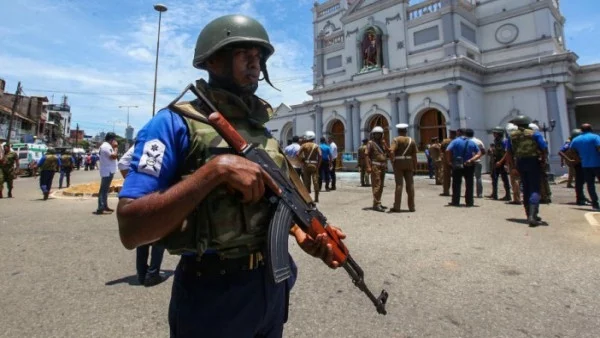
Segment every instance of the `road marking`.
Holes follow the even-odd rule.
[[[600,225],[600,224],[596,218],[595,215],[599,215],[600,213],[600,212],[588,212],[584,214],[584,216],[590,225],[594,227],[599,227]]]

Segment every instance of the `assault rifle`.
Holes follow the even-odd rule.
[[[295,223],[305,232],[314,238],[319,234],[325,233],[332,247],[334,259],[347,271],[355,285],[368,296],[380,314],[386,314],[385,305],[389,294],[384,290],[376,298],[364,283],[364,272],[351,256],[347,248],[339,238],[336,233],[327,223],[326,217],[316,208],[308,193],[302,184],[296,172],[291,169],[287,176],[265,151],[247,142],[217,110],[207,97],[191,83],[183,93],[168,106],[173,111],[185,117],[198,121],[210,124],[218,133],[238,154],[260,165],[274,180],[282,191],[280,196],[268,189],[265,194],[270,203],[276,206],[275,214],[269,226],[268,235],[267,264],[274,282],[279,283],[291,276],[288,253],[288,240],[290,227]],[[183,97],[189,89],[212,113],[206,116],[187,109],[182,109],[175,104]]]

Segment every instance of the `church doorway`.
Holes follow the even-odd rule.
[[[282,128],[280,139],[280,145],[284,147],[288,145],[288,144],[292,139],[294,135],[293,134],[293,124],[289,122]]]
[[[338,148],[338,153],[342,153],[344,151],[345,147],[345,128],[343,123],[339,119],[335,119],[331,124],[330,130],[329,132],[329,136],[333,138],[334,141]]]
[[[430,143],[432,137],[438,137],[440,143],[446,136],[446,121],[444,116],[439,110],[435,109],[429,109],[422,114],[420,120],[419,125],[420,135],[419,150],[425,150],[426,145]]]
[[[385,116],[380,114],[376,114],[370,118],[367,127],[368,125],[367,135],[370,135],[370,133],[375,126],[379,126],[383,128],[384,132],[384,136],[383,138],[389,146],[390,144],[390,138],[389,123]]]

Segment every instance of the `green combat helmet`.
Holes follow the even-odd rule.
[[[504,133],[504,128],[503,128],[499,126],[494,126],[496,127],[492,128],[492,132],[495,133]]]
[[[580,135],[581,135],[582,132],[581,129],[573,129],[571,132],[571,139],[572,139]]]
[[[269,85],[273,86],[270,82],[266,66],[266,61],[274,52],[274,48],[264,27],[257,21],[250,17],[242,15],[227,15],[218,18],[212,21],[205,26],[198,37],[194,53],[193,66],[199,69],[206,69],[205,62],[214,54],[221,49],[232,44],[240,44],[257,45],[263,49],[263,54],[260,63],[264,78]]]
[[[524,115],[519,115],[510,121],[512,123],[518,126],[527,126],[527,128],[532,121],[528,116]]]
[[[50,154],[55,154],[56,152],[56,150],[54,148],[50,147],[48,149],[47,147],[47,152],[45,153]]]

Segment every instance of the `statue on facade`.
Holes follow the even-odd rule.
[[[362,49],[362,68],[360,72],[363,72],[381,68],[382,67],[381,48],[381,34],[377,34],[379,33],[372,27],[365,31],[361,45]]]

